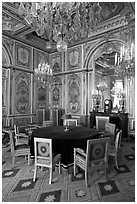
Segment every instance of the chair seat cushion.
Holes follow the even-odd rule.
[[[41,158],[38,158],[37,161],[38,164],[49,165],[50,163],[50,159],[48,158],[43,158],[45,157]],[[57,163],[61,160],[61,154],[56,154],[58,155],[53,155],[52,161],[53,165]]]
[[[27,144],[21,144],[16,146],[15,145],[15,150],[27,149],[31,149],[30,148]]]

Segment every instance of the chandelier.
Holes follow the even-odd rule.
[[[99,94],[101,91],[101,94],[105,93],[103,92],[107,90],[107,84],[105,82],[101,82],[97,85],[96,86],[96,87],[98,91]]]
[[[66,51],[68,43],[72,43],[72,42],[84,39],[88,37],[89,32],[92,32],[96,25],[101,21],[101,17],[100,16],[101,10],[100,3],[94,2],[21,2],[18,11],[25,19],[29,25],[33,28],[34,31],[36,31],[37,35],[45,39],[46,39],[47,43],[56,43],[57,49],[59,52]]]
[[[45,84],[47,83],[51,83],[52,82],[53,74],[52,69],[51,69],[49,64],[48,66],[48,63],[43,62],[45,61],[41,61],[38,65],[38,66],[39,67],[35,68],[34,73],[35,76],[38,81]]]
[[[135,35],[135,30],[134,26],[128,25],[127,30],[123,30],[125,31],[121,34],[124,35],[125,40],[126,44],[127,45],[121,45],[120,50],[120,54],[116,53],[115,56],[115,71],[116,75],[117,75],[122,78],[124,77],[128,77],[126,78],[131,79],[134,75],[135,77]]]

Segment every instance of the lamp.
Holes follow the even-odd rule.
[[[38,65],[38,66],[39,67],[35,68],[34,73],[35,77],[42,83],[47,84],[45,83],[50,83],[52,82],[53,74],[51,67],[50,69],[50,64],[49,66],[47,62],[46,64],[46,62],[42,60]]]
[[[57,48],[59,52],[66,51],[67,49],[67,43],[71,43],[80,39],[84,39],[88,37],[89,31],[90,33],[94,29],[97,24],[97,23],[101,21],[100,15],[101,11],[101,8],[100,3],[94,2],[21,2],[18,11],[25,19],[29,25],[30,25],[37,34],[39,36],[46,39],[48,43],[49,42],[53,43],[57,42]]]

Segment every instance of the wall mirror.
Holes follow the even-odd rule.
[[[95,88],[93,96],[94,103],[93,104],[93,109],[95,109],[98,111],[104,111],[104,101],[107,99],[112,100],[112,107],[113,111],[124,111],[125,95],[125,87],[123,74],[119,69],[118,70],[116,65],[118,65],[121,55],[120,51],[122,44],[118,42],[108,42],[101,46],[101,47],[96,55],[95,62]]]

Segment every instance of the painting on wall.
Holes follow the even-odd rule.
[[[68,81],[68,110],[66,111],[73,113],[80,113],[81,109],[81,82],[80,78],[77,74],[73,74]]]
[[[16,76],[15,81],[15,85],[16,89],[15,91],[16,95],[14,96],[16,96],[15,105],[17,112],[21,114],[25,114],[30,113],[30,102],[29,98],[30,94],[30,81],[29,76],[25,73],[20,73]]]
[[[68,70],[79,69],[81,68],[81,57],[82,59],[81,54],[82,51],[81,46],[78,46],[78,47],[68,50],[67,55],[67,61],[68,65],[67,68]]]
[[[15,64],[16,66],[20,66],[26,68],[30,68],[31,66],[31,48],[22,44],[18,43],[16,43],[15,46]]]
[[[57,73],[62,71],[62,58],[60,53],[56,53],[56,54],[51,55],[50,62],[51,60],[51,67],[54,73]]]

